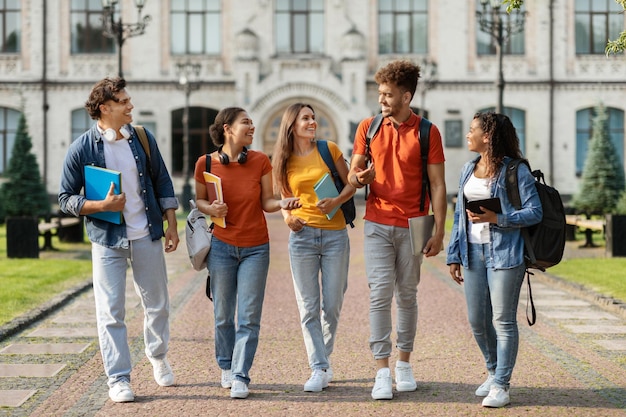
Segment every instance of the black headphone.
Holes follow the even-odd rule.
[[[228,165],[230,162],[229,156],[222,151],[223,146],[218,147],[218,156],[220,163],[224,165]],[[238,155],[237,160],[238,164],[244,164],[247,160],[247,148],[245,147],[244,146],[242,152]]]

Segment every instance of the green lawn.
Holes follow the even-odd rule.
[[[6,227],[0,224],[0,284],[2,289],[0,293],[0,325],[36,307],[40,304],[90,278],[91,274],[90,243],[62,243],[54,236],[52,245],[59,250],[40,252],[40,259],[6,259]],[[626,271],[626,258],[585,258],[565,260],[558,265],[549,269],[549,273],[583,285],[596,292],[626,301],[626,282],[623,271]],[[184,229],[186,213],[178,213],[179,230]],[[595,236],[594,241],[598,244],[603,244],[600,236]],[[452,221],[447,221],[448,237]],[[579,242],[583,241],[582,236],[578,236]],[[39,245],[44,243],[42,238]]]

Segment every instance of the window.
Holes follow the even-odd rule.
[[[378,2],[379,54],[390,54],[394,53],[403,54],[425,54],[428,50],[428,0],[387,0]]]
[[[323,0],[276,0],[276,22],[275,29],[276,49],[278,54],[293,54],[316,53],[320,54],[324,52],[324,13]]]
[[[595,108],[588,108],[577,111],[576,116],[576,175],[579,176],[583,173],[584,166],[588,151],[588,147],[592,134],[593,119],[595,116]],[[606,109],[608,117],[607,124],[609,137],[623,165],[624,161],[624,111],[616,108],[609,107]]]
[[[221,53],[221,11],[220,0],[171,0],[171,54],[176,55],[217,55]]]
[[[525,111],[520,109],[505,106],[502,113],[509,117],[511,121],[515,128],[519,141],[519,146],[522,154],[526,154],[525,147]],[[495,107],[490,107],[478,111],[482,112],[495,112]]]
[[[70,20],[71,36],[71,54],[78,54],[103,53],[110,53],[114,52],[114,40],[103,35],[103,13],[101,1],[91,0],[71,0]]]
[[[94,122],[89,115],[85,108],[77,109],[71,112],[71,137],[69,142],[72,142],[89,129],[90,129]]]
[[[510,14],[506,12],[506,7],[500,7],[498,15],[503,26],[503,30],[504,38],[502,48],[502,53],[512,55],[523,55],[525,51],[524,28],[523,28],[525,12],[524,5],[520,10],[512,11]],[[476,35],[477,45],[477,55],[492,55],[496,54],[496,42],[489,30],[497,31],[495,27],[490,28],[485,28],[486,32],[481,28],[479,20],[477,23],[477,31]],[[488,5],[486,18],[490,22],[494,21],[493,17],[490,13],[491,8]],[[477,11],[483,13],[483,6],[478,0],[476,3]]]
[[[575,30],[576,54],[604,54],[606,45],[608,39],[616,39],[624,28],[624,21],[623,8],[614,0],[575,0]]]
[[[16,53],[20,52],[21,30],[20,23],[21,19],[20,14],[20,0],[0,0],[0,53]]]
[[[8,166],[8,165],[14,144],[18,126],[19,119],[21,114],[20,112],[12,109],[0,107],[0,174],[4,174]]]

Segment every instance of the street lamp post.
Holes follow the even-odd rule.
[[[102,23],[103,21],[103,35],[116,40],[118,48],[118,77],[123,78],[122,63],[122,47],[126,39],[144,34],[146,25],[150,22],[151,18],[148,14],[142,18],[141,15],[146,0],[134,0],[138,13],[137,23],[122,23],[121,12],[117,21],[115,21],[115,9],[120,0],[102,0],[103,12]]]
[[[425,112],[425,98],[427,91],[433,89],[437,82],[437,63],[432,59],[428,57],[424,57],[420,63],[420,71],[421,81],[418,85],[418,90],[420,94],[421,100],[419,111],[419,115],[424,118]]]
[[[198,63],[185,62],[187,63],[178,63],[176,66],[179,77],[179,85],[185,94],[185,103],[182,120],[183,128],[183,167],[184,181],[182,195],[182,205],[183,209],[188,211],[190,207],[189,201],[192,197],[190,181],[189,151],[189,104],[191,92],[199,88],[199,84],[189,80],[190,76],[196,79],[199,75],[202,66]]]
[[[498,96],[496,112],[503,113],[503,97],[505,85],[503,70],[503,45],[510,39],[511,35],[521,32],[524,27],[525,13],[517,9],[513,12],[515,16],[513,20],[509,17],[504,21],[501,12],[502,0],[480,0],[482,7],[482,11],[477,11],[476,15],[478,19],[480,30],[490,35],[495,42],[496,53],[498,64],[498,78],[496,84],[498,91]]]

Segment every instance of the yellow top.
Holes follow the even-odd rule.
[[[330,175],[330,170],[323,160],[316,146],[315,149],[306,156],[291,155],[287,164],[287,176],[289,185],[295,197],[299,197],[302,207],[291,211],[292,214],[301,218],[307,222],[307,226],[331,230],[340,230],[346,227],[345,219],[342,210],[339,208],[331,220],[327,219],[326,215],[321,212],[316,206],[318,199],[314,190],[314,186],[317,182],[326,173]],[[329,150],[333,160],[337,163],[344,163],[342,152],[334,142],[328,141]]]

